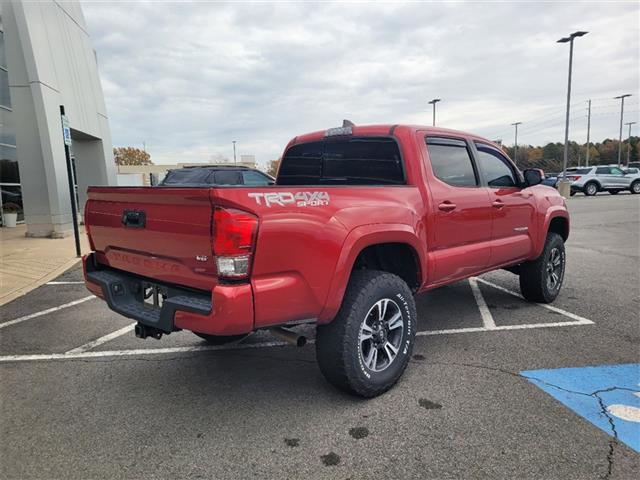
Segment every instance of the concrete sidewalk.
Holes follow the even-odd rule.
[[[21,225],[15,228],[0,228],[0,305],[3,305],[19,297],[56,277],[81,260],[75,254],[74,235],[61,239],[39,238],[31,238],[25,237],[26,225]],[[87,253],[90,249],[83,230],[81,226],[81,243],[82,253]]]

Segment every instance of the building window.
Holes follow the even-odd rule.
[[[0,23],[0,107],[3,107],[7,109],[11,109],[11,105],[9,88],[8,73],[6,63],[6,58],[4,46],[4,33],[1,28],[2,25]]]

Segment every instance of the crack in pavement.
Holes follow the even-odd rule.
[[[607,462],[607,472],[600,478],[607,480],[610,478],[613,472],[615,448],[619,443],[618,436],[614,419],[608,411],[600,395],[600,394],[617,390],[628,391],[633,393],[635,390],[624,387],[609,387],[604,389],[600,389],[589,393],[568,389],[545,381],[535,377],[527,376],[521,374],[497,367],[490,367],[485,365],[464,363],[426,363],[422,361],[413,361],[412,363],[421,363],[425,365],[456,366],[471,368],[475,368],[497,372],[528,380],[534,380],[550,387],[569,393],[579,395],[588,396],[596,399],[600,408],[600,413],[606,417],[610,426],[611,432],[611,438],[608,443],[608,450],[606,458]]]

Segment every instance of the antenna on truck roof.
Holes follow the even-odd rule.
[[[342,126],[343,128],[348,127],[354,127],[355,125],[354,123],[349,120],[345,119],[344,118]]]

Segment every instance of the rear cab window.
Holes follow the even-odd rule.
[[[309,142],[291,146],[283,157],[276,184],[281,185],[402,185],[406,183],[402,158],[398,144],[394,138],[384,137],[356,136],[352,137],[330,137],[319,141]]]

